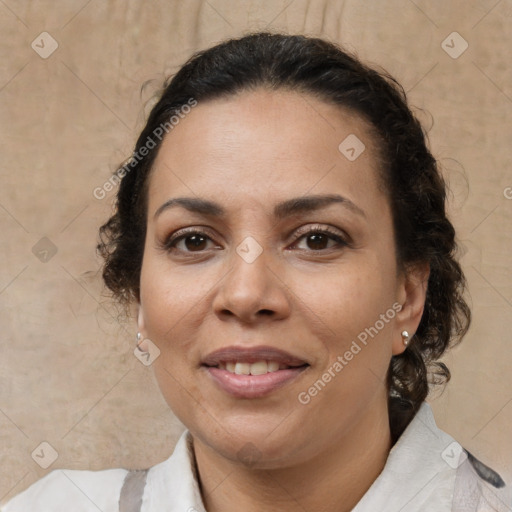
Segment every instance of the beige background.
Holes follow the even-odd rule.
[[[279,0],[61,1],[1,0],[0,5],[0,31],[3,40],[0,69],[1,153],[0,221],[1,230],[0,316],[2,356],[0,362],[0,498],[9,498],[52,469],[61,467],[88,469],[149,466],[168,457],[182,428],[161,398],[151,372],[133,356],[134,326],[117,321],[119,312],[102,292],[95,249],[97,228],[109,215],[113,192],[100,201],[92,193],[130,152],[143,118],[143,105],[166,74],[171,73],[193,52],[227,37],[262,28],[320,35],[341,43],[369,62],[383,66],[401,81],[430,132],[431,144],[453,188],[452,216],[466,251],[462,261],[470,284],[474,321],[465,342],[446,358],[454,376],[444,395],[432,402],[438,423],[466,447],[501,472],[512,484],[512,387],[511,364],[512,271],[510,266],[512,203],[511,141],[512,95],[510,52],[512,45],[512,0],[444,1]],[[38,466],[30,454],[44,440],[58,451],[58,458],[47,471]],[[470,44],[468,50],[455,60],[442,49],[441,42],[455,30]],[[45,60],[30,47],[33,40],[41,46],[39,34],[46,30],[58,43],[58,49]],[[141,83],[154,80],[140,97]],[[58,250],[52,257],[52,246],[41,238],[47,237]]]

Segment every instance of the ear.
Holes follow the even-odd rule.
[[[392,351],[393,355],[401,354],[406,348],[403,342],[402,331],[408,331],[410,339],[414,335],[420,323],[424,309],[427,291],[430,269],[428,263],[419,263],[410,266],[403,272],[399,279],[397,294],[397,299],[402,307],[396,316],[395,329],[393,335]]]

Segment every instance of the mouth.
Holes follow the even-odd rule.
[[[202,362],[202,366],[221,390],[236,398],[259,398],[267,395],[295,379],[310,366],[308,362],[281,350],[270,347],[264,347],[245,348],[233,346],[215,351],[208,355]]]
[[[220,362],[217,368],[224,370],[237,375],[263,375],[267,373],[272,373],[280,370],[284,370],[294,368],[298,368],[306,365],[291,366],[271,360],[263,360],[255,362],[233,361]]]

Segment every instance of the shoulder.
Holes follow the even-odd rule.
[[[501,476],[462,447],[453,437],[437,427],[431,408],[427,403],[423,403],[390,452],[384,470],[361,501],[361,507],[354,509],[358,512],[378,510],[394,512],[398,510],[407,510],[407,512],[423,512],[435,510],[439,512],[475,512],[491,510],[498,512],[512,512],[512,503],[511,488],[506,486]]]
[[[32,512],[36,510],[44,512],[68,512],[72,510],[76,512],[89,512],[101,510],[105,512],[118,512],[120,491],[127,473],[126,469],[112,469],[100,471],[60,470],[53,471],[33,484],[27,489],[13,498],[1,508],[1,512]]]
[[[439,469],[434,487],[436,493],[438,489],[444,488],[446,492],[446,498],[450,498],[450,511],[470,511],[474,512],[492,510],[496,512],[512,512],[512,488],[508,486],[499,474],[467,450],[452,437],[437,427],[431,409],[424,403],[418,414],[419,424],[416,425],[416,430],[429,438],[422,457],[426,463],[431,458],[434,465]],[[429,434],[424,434],[426,425]]]
[[[119,503],[125,480],[128,486],[124,488],[124,496],[131,497],[133,492],[143,496],[145,510],[168,510],[170,498],[177,508],[185,511],[189,509],[202,510],[201,495],[194,471],[194,458],[191,437],[186,429],[175,446],[173,453],[168,459],[144,470],[111,469],[99,471],[84,471],[59,469],[51,472],[0,508],[0,512],[119,512]],[[134,478],[126,478],[129,473],[133,476],[144,472],[144,479]]]
[[[508,512],[512,511],[512,488],[507,486],[499,474],[474,456],[468,450],[463,449],[456,472],[456,476],[453,497],[453,504],[458,510],[465,506],[467,510],[491,510],[499,512]]]

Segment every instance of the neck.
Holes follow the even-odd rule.
[[[391,447],[391,439],[387,409],[385,404],[382,411],[376,412],[377,407],[370,407],[365,417],[341,436],[326,444],[325,449],[314,457],[300,463],[274,469],[257,469],[245,467],[223,457],[194,437],[194,447],[201,490],[207,512],[229,512],[241,510],[252,512],[264,510],[270,512],[283,512],[301,510],[334,510],[345,512],[352,510],[382,471]]]

